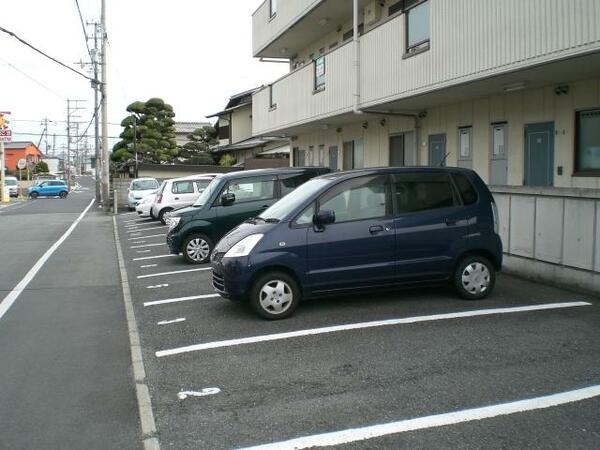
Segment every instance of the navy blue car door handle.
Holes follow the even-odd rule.
[[[375,234],[383,231],[384,230],[383,226],[379,225],[369,226],[369,231],[371,234]]]
[[[447,226],[455,226],[457,225],[457,221],[452,219],[446,219],[445,222]]]

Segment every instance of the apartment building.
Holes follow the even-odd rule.
[[[244,166],[247,159],[253,158],[259,154],[264,155],[289,157],[289,146],[288,139],[280,136],[253,136],[252,129],[252,94],[256,92],[261,88],[258,88],[232,95],[226,105],[225,109],[206,117],[218,119],[215,125],[218,135],[218,145],[213,151],[219,155],[229,154],[235,159],[238,166]]]
[[[288,136],[292,150],[292,165],[326,165],[335,170],[390,165],[448,165],[472,168],[491,186],[501,212],[501,231],[509,270],[600,291],[600,26],[600,2],[596,0],[329,0],[265,0],[253,15],[253,53],[256,58],[289,60],[290,72],[252,93],[252,136]]]

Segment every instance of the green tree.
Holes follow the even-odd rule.
[[[33,173],[37,174],[40,173],[49,173],[49,168],[46,162],[42,161],[40,161],[34,166],[33,171]]]
[[[191,133],[187,135],[188,142],[179,149],[179,159],[185,164],[205,165],[206,164],[211,165],[216,163],[210,150],[211,147],[217,144],[217,134],[215,128],[211,126],[205,126],[195,130]]]
[[[229,154],[225,154],[219,161],[219,165],[225,167],[229,167],[233,166],[236,162],[236,160],[233,156]]]
[[[175,114],[171,105],[167,104],[160,98],[152,98],[145,102],[137,101],[130,104],[127,108],[128,116],[123,119],[121,125],[124,129],[120,136],[121,140],[113,148],[111,159],[115,162],[123,162],[134,158],[134,143],[138,158],[146,162],[155,163],[161,163],[172,162],[179,152],[176,146],[174,120]]]

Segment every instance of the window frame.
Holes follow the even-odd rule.
[[[420,6],[430,1],[431,0],[421,0],[407,8],[403,9],[402,12],[405,16],[404,20],[405,36],[405,51],[403,57],[405,59],[427,51],[431,48],[431,30],[430,9],[428,17],[429,22],[428,26],[429,30],[429,37],[412,45],[409,44],[409,24],[411,11]],[[431,8],[430,4],[429,8]]]
[[[277,177],[271,176],[264,176],[262,177],[252,177],[235,179],[227,181],[218,194],[213,203],[212,207],[222,207],[220,200],[223,194],[227,191],[229,187],[232,183],[239,184],[259,183],[268,182],[272,182],[273,184],[272,196],[269,198],[252,199],[240,201],[236,196],[235,202],[232,204],[249,203],[259,201],[266,201],[278,198],[277,197],[278,181]]]
[[[473,137],[473,127],[470,125],[458,127],[458,159],[461,161],[472,161],[473,155],[472,147]],[[468,147],[468,156],[462,156],[461,138],[464,131],[468,131],[469,146]]]
[[[268,0],[269,2],[269,20],[273,19],[277,14],[277,6],[278,8],[277,0]]]
[[[312,226],[315,224],[297,225],[296,220],[303,214],[306,209],[313,205],[315,206],[315,215],[319,212],[321,208],[323,199],[331,193],[346,184],[369,178],[374,179],[380,177],[385,179],[385,190],[386,202],[390,202],[385,208],[390,212],[382,216],[368,217],[343,221],[341,222],[336,221],[328,226],[370,220],[379,220],[392,219],[394,215],[394,201],[391,188],[392,179],[388,173],[383,174],[365,175],[344,180],[332,186],[324,192],[314,201],[308,205],[294,218],[292,222],[296,227]]]
[[[171,193],[176,195],[191,194],[195,193],[195,184],[194,180],[182,180],[178,181],[174,181],[172,184],[171,189]],[[175,191],[175,186],[184,183],[190,183],[192,190],[191,192],[183,192]]]
[[[313,87],[314,93],[323,92],[326,88],[326,64],[325,55],[319,55],[317,58],[313,59]],[[321,76],[322,81],[323,82],[319,83],[319,75],[318,77],[317,72],[319,65],[319,61],[322,61],[323,72]]]
[[[579,145],[579,138],[580,114],[588,112],[600,112],[600,106],[593,108],[576,109],[574,112],[574,138],[573,147],[574,148],[573,155],[573,169],[572,176],[577,177],[600,177],[600,169],[587,169],[579,167],[579,154],[580,150]]]
[[[389,175],[391,179],[390,184],[390,189],[395,184],[394,176],[402,174],[432,174],[444,176],[448,179],[448,183],[450,184],[453,198],[454,205],[411,212],[400,212],[399,203],[396,195],[392,190],[393,215],[396,219],[398,217],[411,216],[417,214],[424,214],[464,207],[463,201],[452,176],[450,172],[438,171],[433,171],[421,172],[415,171],[413,172],[404,171],[400,172],[395,172]]]

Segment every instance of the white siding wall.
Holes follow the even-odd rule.
[[[493,75],[551,60],[581,53],[600,47],[600,2],[596,0],[431,0],[431,50],[407,59],[402,59],[405,42],[405,16],[399,16],[365,34],[361,40],[361,66],[362,106],[367,106]]]
[[[276,16],[270,19],[269,0],[265,0],[253,15],[253,53],[255,54],[264,46],[269,43],[281,33],[288,28],[311,9],[323,0],[279,0],[277,10]]]
[[[277,131],[280,128],[311,121],[334,114],[339,114],[350,111],[352,107],[353,79],[350,75],[352,70],[352,45],[346,45],[325,56],[326,74],[326,84],[325,91],[314,93],[314,64],[309,64],[287,75],[275,83],[274,87],[277,100],[277,108],[270,111],[270,94],[268,86],[253,95],[253,131],[254,135]]]
[[[240,108],[233,111],[231,117],[231,133],[232,143],[236,143],[252,137],[252,109],[251,104]]]

